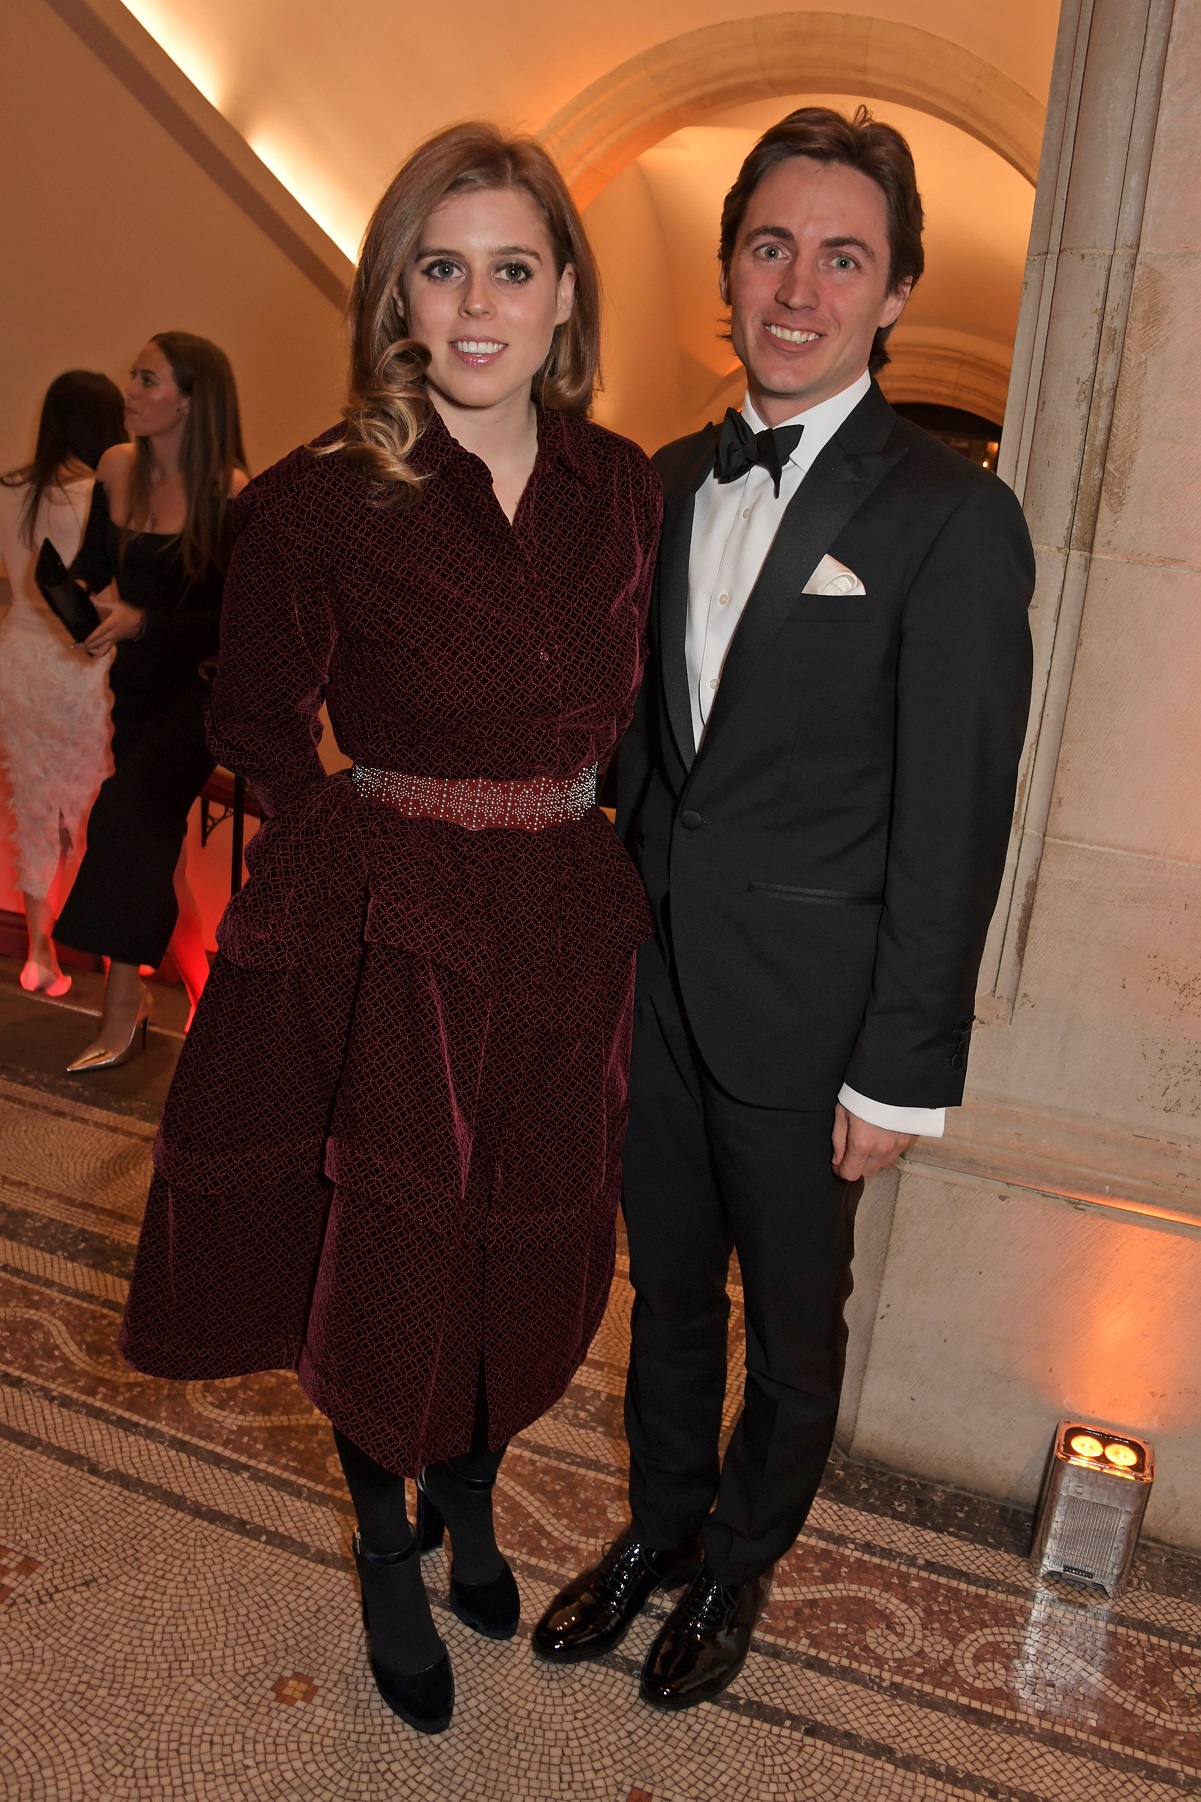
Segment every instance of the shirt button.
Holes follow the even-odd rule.
[[[742,511],[742,517],[744,520],[749,518],[751,514],[751,508],[744,508]]]
[[[718,688],[719,682],[717,678],[710,679],[710,685],[711,690],[715,690]]]
[[[719,605],[725,605],[729,603],[730,597],[728,593],[723,593],[718,597]]]

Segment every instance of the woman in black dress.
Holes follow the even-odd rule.
[[[139,967],[157,967],[170,944],[194,1007],[208,972],[198,914],[186,877],[182,850],[189,811],[214,766],[204,733],[206,685],[199,666],[217,653],[222,586],[229,552],[228,502],[247,481],[235,381],[225,354],[204,338],[175,332],[156,335],[136,359],[126,396],[125,421],[134,443],[115,446],[101,459],[84,541],[73,569],[94,595],[103,621],[82,647],[93,657],[117,647],[111,670],[114,773],[102,786],[88,820],[86,854],[55,931],[58,940],[110,960],[102,1021],[95,1040],[69,1068],[78,1073],[126,1061],[151,1012]]]

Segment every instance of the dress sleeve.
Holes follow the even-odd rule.
[[[234,505],[235,545],[226,581],[220,629],[219,665],[209,705],[209,744],[218,761],[247,778],[269,817],[284,809],[325,775],[317,750],[321,735],[319,716],[335,640],[333,614],[315,569],[289,525],[281,497],[255,495],[253,484]]]
[[[619,736],[627,730],[633,717],[646,665],[650,609],[657,565],[663,513],[663,490],[658,473],[648,459],[639,452],[632,474],[630,501],[635,527],[634,535],[637,563],[632,596],[639,620],[639,643],[638,660],[625,711],[617,724]]]
[[[642,458],[641,480],[635,487],[637,530],[641,561],[636,597],[640,619],[639,661],[627,715],[619,721],[620,737],[615,757],[617,768],[616,797],[616,827],[627,846],[649,772],[649,718],[653,680],[648,667],[653,641],[651,618],[657,586],[657,566],[663,514],[663,488],[658,470]]]
[[[98,594],[111,583],[115,574],[109,547],[110,516],[107,493],[103,483],[98,480],[93,485],[87,519],[79,549],[69,572],[84,583],[90,594]]]
[[[663,487],[658,471],[650,461],[644,458],[641,463],[640,504],[640,543],[642,555],[642,565],[639,594],[644,644],[648,627],[651,595],[658,561],[664,509]]]

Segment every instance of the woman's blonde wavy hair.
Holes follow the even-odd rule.
[[[453,193],[509,187],[530,195],[546,223],[559,276],[568,263],[575,269],[574,305],[569,319],[556,328],[550,350],[532,385],[535,398],[545,406],[583,416],[589,410],[598,373],[600,332],[599,279],[582,222],[561,175],[545,151],[529,138],[507,138],[490,122],[469,122],[447,128],[426,140],[401,167],[377,206],[367,228],[350,299],[351,358],[349,390],[342,437],[321,451],[343,456],[371,482],[378,505],[398,508],[417,500],[423,479],[410,465],[409,458],[431,415],[425,380],[430,358],[426,347],[408,335],[400,291],[401,278],[415,252],[430,214]]]

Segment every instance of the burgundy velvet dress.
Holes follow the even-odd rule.
[[[209,734],[218,759],[250,779],[267,815],[248,852],[249,880],[223,915],[218,955],[167,1101],[122,1337],[124,1356],[144,1373],[196,1380],[292,1366],[315,1404],[377,1461],[403,1474],[469,1449],[482,1370],[490,1444],[495,1450],[559,1399],[583,1358],[605,1308],[614,1262],[635,949],[651,928],[641,881],[603,814],[533,832],[410,819],[321,768],[316,749],[323,698],[343,751],[362,765],[442,778],[568,776],[608,758],[633,709],[661,514],[659,480],[637,447],[585,421],[541,409],[537,461],[512,527],[495,499],[488,470],[433,418],[412,459],[428,479],[416,508],[384,512],[342,458],[299,449],[250,485],[238,501]]]

